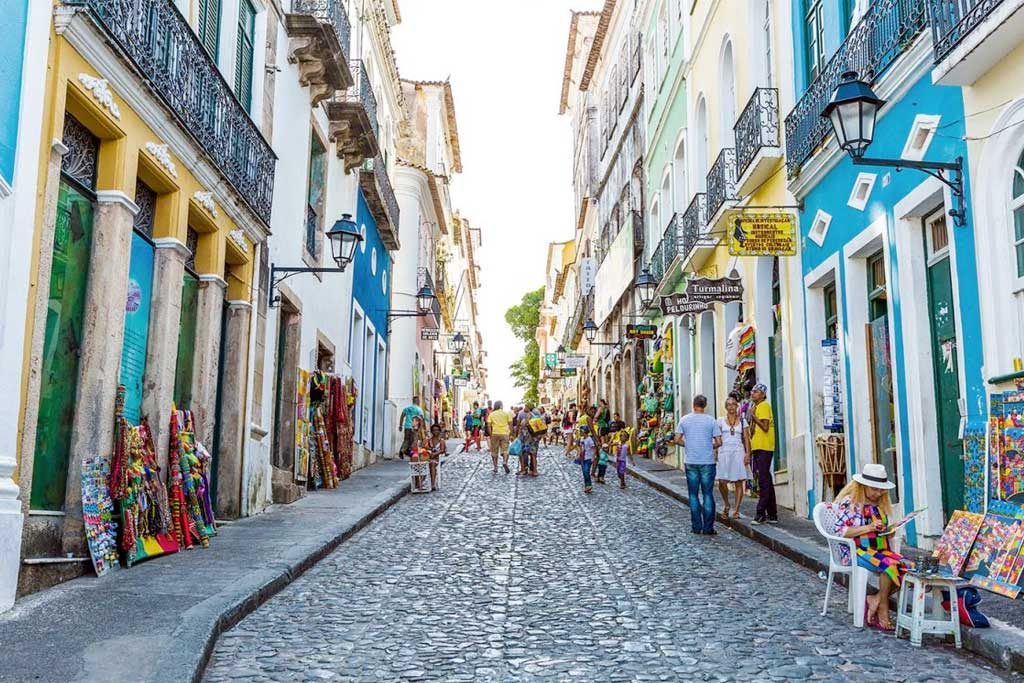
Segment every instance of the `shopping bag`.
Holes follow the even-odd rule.
[[[521,456],[523,448],[521,442],[518,438],[513,440],[509,447],[508,453],[512,456]]]
[[[545,434],[547,430],[547,424],[543,417],[531,417],[528,422],[528,427],[532,435],[537,436]]]

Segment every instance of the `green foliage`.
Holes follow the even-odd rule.
[[[540,309],[543,301],[544,287],[528,292],[523,296],[520,303],[506,310],[505,319],[515,336],[525,342],[523,356],[512,364],[509,368],[516,387],[524,389],[524,402],[538,403],[538,387],[540,368],[539,347],[536,340],[536,330],[540,321]]]

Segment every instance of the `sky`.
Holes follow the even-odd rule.
[[[487,356],[489,397],[507,404],[520,400],[523,391],[513,386],[507,367],[523,353],[523,342],[513,337],[503,318],[506,309],[519,302],[524,293],[543,285],[548,243],[573,238],[572,143],[568,118],[557,115],[571,10],[600,10],[601,0],[399,0],[402,22],[392,32],[401,77],[416,80],[451,80],[464,170],[452,180],[453,207],[482,232],[479,306],[481,331]]]

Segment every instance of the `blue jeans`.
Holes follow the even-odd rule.
[[[584,486],[587,487],[591,487],[592,483],[591,474],[592,460],[581,460],[581,467],[583,472]]]
[[[715,518],[715,502],[713,492],[713,487],[717,468],[715,464],[686,464],[685,469],[689,499],[692,530],[696,533],[706,533],[712,531]]]

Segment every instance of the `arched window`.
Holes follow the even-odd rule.
[[[694,169],[696,176],[695,185],[702,193],[706,185],[706,177],[708,172],[709,158],[708,119],[706,100],[701,95],[698,101],[695,120],[695,136],[696,152]]]
[[[721,104],[720,111],[721,115],[719,143],[722,149],[734,147],[734,138],[733,127],[736,122],[736,102],[735,69],[732,43],[727,37],[722,48],[720,73],[721,93]]]
[[[687,198],[685,156],[685,142],[681,139],[676,148],[673,159],[673,178],[674,192],[673,194],[674,204],[678,213],[686,209],[687,203]]]
[[[648,236],[647,243],[649,245],[647,251],[649,256],[652,254],[660,238],[661,220],[660,202],[656,196],[652,203],[650,224],[647,227]]]
[[[1023,151],[1014,169],[1012,180],[1012,199],[1011,203],[1013,216],[1013,232],[1012,236],[1016,269],[1015,267],[1016,278],[1024,278],[1024,153]]]
[[[663,179],[661,190],[661,203],[664,208],[663,215],[663,219],[662,223],[666,223],[671,217],[674,211],[678,211],[678,206],[674,206],[672,188],[671,168],[666,168]],[[658,226],[659,231],[663,230],[664,224]]]

